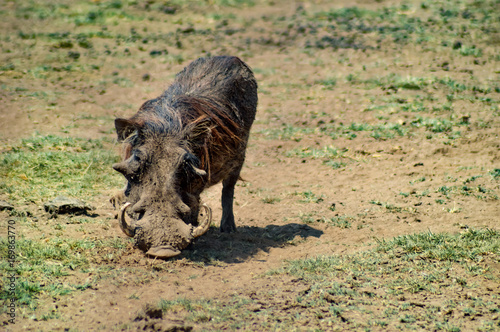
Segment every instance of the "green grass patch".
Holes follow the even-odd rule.
[[[120,186],[121,178],[112,170],[111,165],[119,160],[109,141],[101,139],[88,139],[68,138],[49,135],[47,136],[36,136],[23,140],[18,144],[12,146],[6,151],[0,154],[0,192],[8,194],[10,200],[17,201],[39,202],[48,200],[60,195],[66,195],[83,199],[93,196],[102,190]]]
[[[324,133],[335,139],[340,136],[348,137],[346,138],[353,139],[357,137],[359,132],[367,132],[371,133],[368,136],[378,140],[384,140],[391,139],[404,136],[409,132],[409,128],[406,128],[400,124],[394,123],[375,124],[363,123],[358,123],[354,122],[346,126],[342,124],[332,128],[325,128]]]
[[[493,179],[498,180],[500,179],[500,168],[495,168],[495,169],[489,172]]]
[[[381,240],[377,241],[378,245],[377,251],[385,253],[394,254],[397,252],[401,255],[401,249],[404,254],[403,259],[410,261],[417,258],[422,260],[431,261],[435,260],[440,261],[468,263],[476,263],[481,261],[483,256],[491,254],[496,255],[500,254],[500,233],[495,230],[487,229],[481,230],[470,229],[458,235],[452,235],[443,233],[439,234],[435,234],[431,232],[410,235],[398,236],[391,240]]]
[[[370,203],[376,205],[383,207],[387,211],[393,213],[399,213],[403,212],[414,213],[416,212],[416,209],[412,207],[403,207],[392,204],[391,203],[383,202],[376,200],[371,200]]]
[[[77,25],[94,25],[110,23],[116,23],[120,20],[124,20],[139,21],[144,19],[147,13],[144,9],[174,14],[176,9],[185,7],[190,8],[223,7],[235,7],[246,6],[251,7],[255,5],[256,0],[195,0],[188,3],[181,0],[172,0],[165,3],[157,3],[151,2],[146,7],[138,6],[136,1],[117,0],[103,1],[84,1],[80,0],[74,2],[69,5],[65,3],[42,2],[28,1],[18,4],[14,8],[14,15],[20,19],[35,19],[39,20],[58,19],[64,19]],[[168,4],[167,9],[165,4]]]
[[[340,215],[328,219],[324,222],[331,224],[332,226],[344,229],[353,227],[352,226],[352,222],[356,219],[354,217],[345,215]]]
[[[285,154],[289,157],[309,158],[312,159],[320,159],[324,158],[331,159],[341,158],[345,152],[336,148],[332,146],[327,146],[321,149],[310,148],[308,147],[300,149],[295,149],[290,151]]]
[[[301,221],[306,224],[322,223],[327,224],[331,226],[336,227],[343,229],[351,228],[352,224],[355,220],[355,218],[351,216],[345,215],[337,215],[333,217],[329,218],[318,214],[319,213],[303,213],[298,216]]]
[[[324,201],[324,195],[321,195],[319,196],[311,191],[306,191],[304,192],[295,192],[294,195],[301,197],[301,198],[300,202],[305,203],[319,203]]]
[[[259,132],[264,135],[267,139],[274,140],[293,140],[297,142],[301,141],[304,135],[310,134],[314,133],[314,129],[294,126],[290,125],[284,125],[280,128],[266,129]]]
[[[315,84],[319,84],[322,85],[325,90],[333,90],[337,83],[337,79],[333,77],[332,77],[321,80],[319,80],[315,81]]]
[[[411,125],[415,127],[425,127],[429,131],[433,133],[447,133],[452,131],[455,124],[453,121],[446,119],[433,118],[429,118],[418,116],[413,120],[412,119]]]
[[[472,176],[462,181],[458,184],[452,185],[444,185],[437,188],[435,192],[449,199],[455,196],[462,196],[473,197],[477,199],[489,201],[494,200],[499,200],[500,198],[497,190],[491,188],[491,181],[495,181],[499,177],[495,177],[496,169],[487,173],[491,174],[491,180],[482,175],[478,175]],[[457,183],[458,179],[450,178],[449,181]]]
[[[389,240],[377,240],[377,247],[372,251],[343,256],[323,256],[304,260],[292,261],[285,266],[283,271],[306,280],[312,286],[307,298],[309,303],[322,298],[331,303],[335,303],[341,312],[347,311],[365,313],[365,321],[373,321],[388,318],[406,317],[405,308],[391,300],[405,293],[423,293],[431,297],[449,290],[450,296],[459,297],[452,290],[456,287],[473,289],[478,286],[469,281],[477,275],[487,279],[499,280],[498,275],[492,274],[487,265],[481,263],[486,256],[498,259],[500,252],[500,232],[493,230],[469,230],[459,235],[425,233],[402,236]],[[404,319],[407,324],[417,326],[423,322],[434,323],[433,319],[439,318],[437,311],[428,316],[423,313],[431,313],[427,303],[422,305],[423,312],[417,315],[418,319]],[[370,309],[373,301],[383,301],[391,310],[386,310],[383,316]],[[494,308],[494,301],[483,306],[480,310],[485,313]],[[408,309],[416,310],[417,305],[406,303]],[[483,301],[495,300],[491,294],[484,297]],[[447,305],[442,301],[439,311],[446,310]],[[471,303],[460,303],[457,307],[466,308]]]
[[[29,1],[19,4],[14,7],[14,14],[18,19],[33,20],[43,20],[56,19],[63,20],[67,22],[71,22],[77,25],[93,25],[111,23],[115,23],[119,20],[142,20],[145,14],[137,11],[132,11],[127,1],[115,0],[110,1],[97,2],[87,1],[76,1],[70,5],[50,2],[41,2]]]
[[[267,196],[263,198],[262,197],[262,201],[267,204],[273,204],[278,203],[282,200],[278,197]]]
[[[204,324],[208,322],[212,325],[216,326],[220,324],[225,325],[232,330],[238,329],[247,325],[242,320],[251,316],[252,311],[247,310],[251,306],[257,301],[247,298],[234,295],[228,303],[216,300],[192,300],[181,298],[174,300],[169,300],[161,299],[156,305],[156,307],[167,313],[172,314],[185,316],[185,318],[188,322]],[[238,311],[238,319],[234,318],[234,311]]]
[[[267,283],[284,281],[283,274],[291,276],[293,280],[283,282],[277,288],[241,293],[228,299],[212,299],[190,300],[182,297],[174,300],[162,300],[143,309],[145,313],[151,306],[195,324],[198,328],[208,330],[240,329],[249,330],[290,330],[290,326],[301,327],[314,321],[315,330],[330,330],[332,326],[345,330],[377,330],[381,328],[389,330],[419,330],[430,326],[439,330],[465,330],[467,317],[479,316],[484,327],[499,327],[494,317],[498,312],[498,299],[494,292],[475,292],[482,282],[500,282],[499,276],[487,266],[489,260],[497,261],[500,254],[500,232],[488,229],[478,230],[470,229],[460,234],[433,233],[429,232],[400,236],[386,240],[378,240],[375,249],[348,255],[319,256],[287,262],[281,269],[269,271],[264,277]],[[461,314],[449,315],[449,311]]]
[[[381,141],[405,136],[409,133],[411,128],[408,126],[404,126],[398,123],[379,123],[375,124],[352,122],[353,123],[336,125],[330,124],[322,124],[319,128],[314,128],[286,126],[279,130],[269,130],[261,131],[270,139],[276,139],[301,141],[305,136],[320,135],[325,135],[335,139],[342,137],[353,139],[357,138],[360,132],[367,133],[364,135]],[[309,149],[309,152],[301,152],[297,150],[287,153],[290,155],[294,154],[299,155],[304,155],[304,157],[316,157],[320,155],[331,155],[340,154],[334,152],[332,147],[326,147],[322,149]],[[313,118],[317,116],[313,115]]]
[[[307,147],[307,148],[294,149],[286,152],[286,157],[296,157],[304,159],[322,159],[324,164],[336,169],[345,167],[347,164],[343,160],[344,156],[347,151],[345,150],[340,150],[332,146],[326,146],[325,148],[319,149]]]
[[[127,239],[119,238],[108,240],[82,240],[62,238],[52,238],[33,240],[18,236],[15,243],[15,251],[17,255],[12,267],[8,261],[4,260],[0,263],[0,270],[8,272],[2,277],[4,284],[7,284],[7,277],[15,273],[17,279],[15,292],[17,301],[20,305],[35,309],[38,302],[38,298],[45,295],[54,296],[66,295],[77,290],[83,290],[88,288],[97,280],[78,283],[67,282],[66,278],[79,272],[85,272],[99,270],[99,266],[91,264],[98,250],[105,248],[115,251],[123,250],[128,243]],[[6,238],[0,238],[0,256],[7,257],[8,244]],[[7,289],[1,289],[0,294],[0,300],[10,299]]]

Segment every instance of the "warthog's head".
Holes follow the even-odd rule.
[[[182,129],[172,135],[172,128],[165,129],[166,124],[160,121],[151,123],[133,118],[129,120],[116,118],[115,124],[119,140],[124,141],[124,161],[113,165],[114,169],[124,175],[128,182],[125,191],[125,203],[121,208],[118,218],[120,226],[125,234],[135,238],[136,246],[151,256],[166,258],[176,256],[192,242],[194,238],[203,234],[208,230],[211,220],[211,212],[208,207],[199,203],[199,195],[203,189],[207,173],[199,167],[200,160],[191,152],[190,141],[185,132],[193,133],[193,129],[186,131]]]

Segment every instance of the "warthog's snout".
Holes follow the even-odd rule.
[[[168,258],[180,254],[181,250],[191,243],[193,239],[198,237],[207,232],[210,226],[212,218],[212,213],[210,208],[204,204],[200,208],[198,219],[199,225],[195,227],[191,225],[187,225],[180,219],[175,222],[169,220],[164,223],[164,231],[170,230],[169,235],[178,234],[172,243],[172,236],[164,237],[160,236],[162,232],[158,232],[156,227],[146,218],[136,221],[132,218],[130,223],[127,221],[126,212],[132,203],[128,202],[122,206],[118,215],[118,219],[120,227],[127,236],[136,238],[136,245],[146,251],[148,255],[161,258]],[[152,232],[160,235],[158,236],[151,236]]]

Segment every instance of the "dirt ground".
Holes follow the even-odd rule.
[[[127,5],[129,12],[137,11],[152,19],[140,21],[117,18],[118,23],[107,22],[82,26],[58,17],[51,23],[44,19],[14,15],[0,23],[3,41],[0,65],[13,63],[16,68],[0,70],[0,140],[3,153],[21,139],[37,134],[114,140],[113,118],[132,115],[144,101],[158,96],[186,64],[200,56],[227,54],[239,56],[253,68],[259,85],[259,105],[248,148],[246,162],[235,195],[236,234],[220,234],[217,229],[220,218],[220,184],[203,193],[203,201],[213,208],[214,227],[178,257],[167,261],[151,259],[130,244],[119,257],[107,258],[114,248],[98,249],[93,261],[120,272],[96,281],[91,272],[75,271],[65,282],[95,281],[90,288],[59,297],[40,296],[38,309],[18,308],[18,323],[2,327],[9,331],[113,330],[134,329],[171,331],[211,329],[205,322],[187,322],[183,316],[166,315],[160,325],[148,326],[136,317],[145,304],[174,299],[229,301],[236,296],[244,297],[261,296],[271,289],[275,291],[276,311],[283,310],[287,300],[308,286],[287,273],[275,278],[269,271],[281,268],[287,261],[325,255],[346,255],[370,249],[378,239],[423,232],[456,234],[466,229],[500,229],[500,184],[491,174],[500,167],[500,140],[498,26],[491,27],[493,37],[478,34],[447,35],[445,29],[425,26],[434,33],[444,33],[442,40],[419,42],[411,32],[409,42],[399,43],[394,36],[381,39],[378,31],[359,32],[359,21],[353,20],[351,31],[338,20],[316,26],[322,16],[306,17],[324,11],[355,7],[375,11],[401,5],[397,2],[356,0],[299,2],[276,1],[230,7],[212,5],[193,9],[173,3],[176,13],[166,14],[156,7],[145,9],[143,4]],[[114,217],[116,212],[107,200],[119,186],[101,192],[88,202],[97,209],[92,213],[110,227],[92,223],[93,231],[86,235],[67,226],[64,237],[110,239],[123,236]],[[93,48],[55,46],[42,37],[22,39],[22,35],[68,31],[72,37],[80,32],[104,31],[112,36],[140,34],[139,40],[92,37]],[[54,219],[44,212],[40,201],[14,207],[27,210],[36,218],[40,232],[52,237]],[[417,2],[410,2],[406,15],[423,20],[435,14]],[[459,40],[464,45],[476,44],[482,55],[462,55],[452,44]],[[20,2],[10,1],[1,4],[3,13],[19,13]],[[328,24],[337,25],[336,46],[327,45]],[[449,77],[467,87],[457,92],[439,82]],[[42,66],[62,67],[70,64],[79,67],[73,71],[42,70]],[[77,49],[80,57],[60,64],[60,58]],[[33,319],[38,313],[58,312],[54,319]],[[41,236],[32,229],[17,231],[32,239]],[[315,324],[307,323],[294,329],[314,330]],[[346,228],[332,223],[331,219],[348,221]],[[405,133],[400,136],[389,124],[399,125]],[[489,87],[488,93],[473,90],[470,86]],[[493,281],[489,287],[500,295],[499,285]],[[11,219],[8,211],[1,211],[0,219]],[[9,201],[8,193],[0,191],[0,199]],[[490,267],[500,273],[498,259]],[[334,148],[341,156],[331,156]],[[119,146],[108,145],[118,153]],[[222,324],[218,329],[233,329]]]

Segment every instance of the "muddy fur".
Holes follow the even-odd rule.
[[[136,245],[146,252],[150,247],[169,246],[175,249],[184,249],[192,240],[185,225],[197,225],[201,193],[205,188],[223,181],[221,231],[230,232],[235,230],[234,217],[232,211],[234,188],[244,161],[249,132],[255,116],[257,101],[257,84],[249,67],[236,57],[214,57],[197,59],[179,73],[171,86],[159,97],[144,103],[136,114],[128,119],[116,118],[115,123],[118,139],[123,142],[124,161],[112,167],[123,174],[128,182],[119,202],[130,202],[129,217],[137,222]]]

